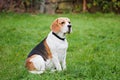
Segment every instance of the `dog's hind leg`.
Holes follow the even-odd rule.
[[[42,74],[45,71],[45,62],[43,59],[40,55],[33,55],[33,57],[31,57],[30,59],[28,58],[28,60],[26,61],[27,67],[29,70],[30,73],[34,73],[34,74]],[[30,67],[32,66],[33,68]],[[31,68],[31,69],[30,69]]]

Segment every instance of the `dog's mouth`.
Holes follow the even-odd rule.
[[[72,32],[70,27],[67,32],[63,34],[70,34]]]
[[[72,26],[70,25],[67,26],[67,31],[64,32],[64,34],[70,34],[72,31]]]
[[[69,31],[66,33],[70,34],[72,32]]]

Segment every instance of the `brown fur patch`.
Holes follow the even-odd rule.
[[[36,55],[32,55],[31,57],[27,58],[25,66],[28,70],[33,71],[31,70],[36,70],[33,63],[30,61],[32,58],[36,57]]]
[[[48,46],[46,42],[46,39],[44,42],[45,48],[48,54],[48,58],[52,58],[52,54],[49,47]]]
[[[56,33],[60,31],[60,25],[58,23],[58,19],[57,19],[52,23],[51,28],[51,30]]]

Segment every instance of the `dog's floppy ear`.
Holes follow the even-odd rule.
[[[50,27],[53,32],[58,33],[60,30],[60,26],[58,22],[58,19],[57,19],[52,23],[51,27]]]

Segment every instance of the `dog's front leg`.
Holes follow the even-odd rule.
[[[52,58],[53,63],[57,71],[61,71],[62,69],[60,63],[58,59],[58,57],[53,55]]]
[[[65,70],[66,70],[66,56],[67,55],[63,56],[62,62],[61,66],[62,64],[62,69]]]

